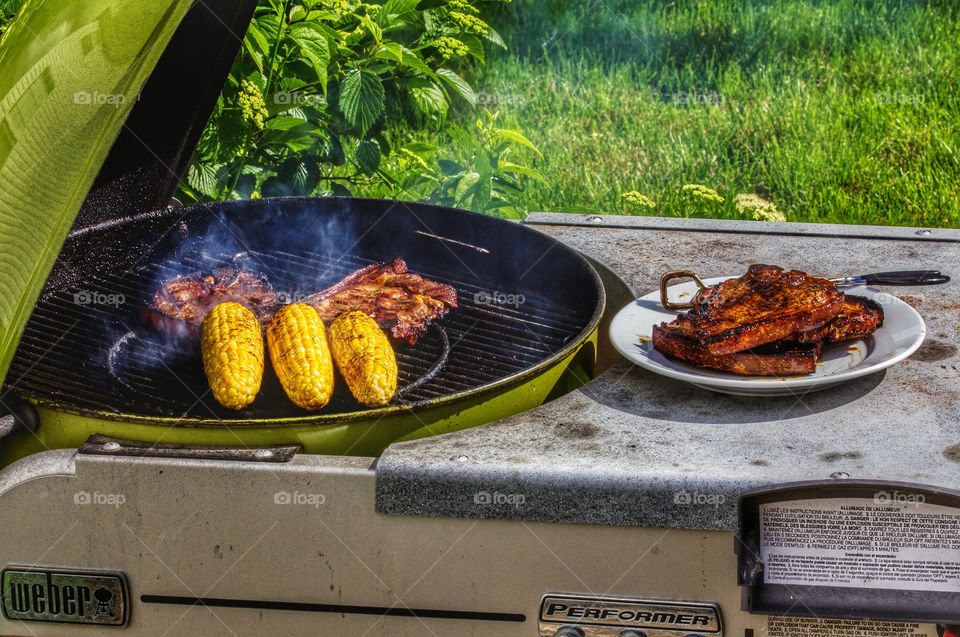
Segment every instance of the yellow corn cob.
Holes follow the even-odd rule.
[[[330,350],[327,344],[326,328],[316,310],[311,306],[304,304],[290,304],[277,311],[267,327],[268,348],[275,372],[287,395],[293,403],[304,409],[320,409],[329,402],[334,389],[334,373]]]
[[[331,351],[338,368],[352,394],[361,404],[369,406],[381,406],[387,404],[394,395],[397,387],[398,370],[394,352],[386,336],[373,319],[361,311],[352,311],[341,315],[334,320],[330,328]]]
[[[213,396],[224,407],[237,410],[242,409],[254,401],[260,388],[264,369],[264,348],[260,325],[252,311],[237,303],[225,302],[217,305],[208,313],[201,325],[201,351],[204,370]]]

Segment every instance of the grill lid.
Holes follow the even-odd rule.
[[[0,378],[5,377],[24,327],[71,226],[79,216],[81,225],[101,220],[103,214],[129,214],[165,205],[185,168],[239,46],[256,1],[209,0],[191,7],[191,0],[164,0],[59,2],[52,0],[35,0],[26,4],[0,44]],[[198,30],[219,24],[215,37],[196,37]],[[189,66],[182,61],[197,54]],[[177,92],[166,92],[176,84]]]

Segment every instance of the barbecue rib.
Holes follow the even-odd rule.
[[[803,343],[824,342],[828,344],[837,343],[865,337],[873,333],[883,324],[884,316],[882,307],[873,300],[863,297],[846,295],[841,311],[835,318],[821,326],[810,330],[801,332],[796,336],[796,340]]]
[[[200,324],[213,307],[220,303],[231,301],[242,304],[253,312],[262,325],[270,320],[277,303],[277,296],[271,285],[263,276],[232,267],[215,268],[211,273],[194,273],[178,276],[163,282],[153,297],[152,310],[162,316],[154,317],[154,322],[162,322],[164,317],[192,324]]]
[[[316,308],[324,322],[329,324],[341,313],[358,310],[374,318],[380,327],[388,331],[393,338],[413,345],[424,332],[431,321],[442,317],[452,308],[458,308],[457,292],[453,287],[432,281],[409,272],[403,259],[399,257],[386,264],[376,263],[358,270],[334,285],[303,300]]]
[[[783,341],[762,345],[753,349],[726,355],[712,355],[705,346],[694,339],[675,323],[664,324],[653,327],[653,344],[656,349],[670,356],[694,365],[740,375],[761,376],[793,376],[814,373],[823,346],[823,342],[805,343]]]
[[[766,265],[751,265],[744,276],[723,282],[698,294],[694,301],[694,308],[675,321],[685,334],[701,344],[709,354],[719,356],[749,350],[762,345],[789,338],[795,334],[817,328],[837,316],[843,306],[844,297],[831,282],[796,271],[786,271],[779,267]]]

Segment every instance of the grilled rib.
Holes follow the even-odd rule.
[[[748,350],[817,328],[836,317],[843,307],[844,297],[831,282],[796,271],[786,271],[779,267],[766,265],[751,265],[744,276],[725,281],[698,294],[694,301],[694,308],[674,321],[693,339],[699,343],[712,355],[720,356]]]
[[[409,272],[404,259],[397,257],[392,262],[384,264],[372,264],[355,272],[329,288],[308,297],[302,301],[315,307],[324,321],[329,324],[344,312],[361,311],[375,319],[379,326],[388,331],[393,338],[413,345],[426,330],[431,321],[441,318],[452,308],[458,308],[457,292],[453,287],[427,279]]]
[[[839,314],[826,324],[811,330],[800,332],[796,337],[796,341],[805,343],[822,342],[829,344],[858,339],[870,335],[883,325],[884,315],[882,307],[873,300],[863,297],[851,295],[845,295],[843,306]]]
[[[277,296],[272,286],[263,276],[233,267],[215,268],[211,273],[194,273],[178,276],[164,281],[153,296],[152,305],[146,313],[148,320],[158,327],[165,327],[167,318],[193,325],[199,325],[214,306],[226,302],[236,302],[251,310],[262,325],[270,320],[277,303]]]
[[[814,373],[823,346],[822,342],[801,343],[790,341],[783,341],[762,345],[754,349],[723,355],[711,354],[707,347],[690,337],[689,332],[675,323],[653,326],[653,344],[656,349],[669,356],[697,366],[740,375],[757,376],[794,376]]]

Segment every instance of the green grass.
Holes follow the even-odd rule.
[[[792,221],[960,227],[960,2],[751,1],[680,2],[516,0],[497,17],[497,26],[510,45],[507,52],[493,51],[480,85],[481,99],[507,123],[522,128],[542,151],[545,183],[529,186],[521,203],[529,210],[641,213],[674,216],[742,217],[732,202],[736,193],[756,193],[771,201]],[[726,197],[723,205],[694,200],[679,187],[688,183],[704,183]],[[637,210],[621,195],[636,190],[656,201],[656,208]]]

